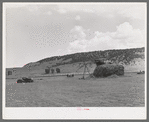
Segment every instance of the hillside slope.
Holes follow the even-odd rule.
[[[146,58],[144,56],[144,52],[145,48],[144,47],[142,48],[125,49],[117,50],[111,50],[99,51],[87,52],[71,54],[62,56],[57,56],[43,59],[34,63],[35,65],[40,64],[47,62],[51,63],[55,62],[57,66],[58,65],[67,64],[79,62],[86,61],[94,61],[94,59],[95,59],[105,58],[105,60],[109,60],[113,62],[113,63],[118,62],[118,63],[120,62],[124,62],[124,64],[130,64],[130,62],[136,58],[140,58],[142,59]],[[31,64],[28,64],[24,66],[30,65]]]
[[[16,71],[15,72],[19,72],[21,75],[24,71],[25,72],[33,74],[44,74],[45,71],[44,71],[46,67],[54,68],[58,67],[60,68],[62,73],[65,73],[76,72],[76,71],[79,67],[81,63],[81,62],[85,61],[86,62],[90,62],[89,67],[91,73],[95,68],[96,66],[94,62],[95,59],[104,59],[105,62],[110,62],[118,64],[122,64],[125,68],[125,71],[136,71],[145,70],[145,48],[143,47],[141,48],[124,49],[116,50],[109,50],[101,51],[85,52],[72,54],[61,56],[56,56],[48,58],[43,59],[36,62],[29,63],[24,66],[20,69],[16,69],[14,68],[12,69]],[[82,68],[77,72],[82,72],[83,70],[83,68]],[[19,73],[15,73],[17,74]]]

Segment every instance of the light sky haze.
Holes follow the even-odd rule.
[[[146,19],[147,13],[146,11],[147,7],[146,3],[101,3],[97,3],[3,3],[3,9],[5,12],[4,18],[5,16],[5,23],[3,32],[7,33],[4,41],[6,42],[6,67],[21,67],[30,62],[35,62],[44,58],[55,56],[60,56],[79,52],[83,52],[103,50],[135,48],[141,47],[145,47],[146,35]]]

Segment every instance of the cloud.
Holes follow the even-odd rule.
[[[95,13],[94,9],[82,8],[81,10],[88,13]]]
[[[55,6],[56,5],[51,5],[47,7],[51,8],[56,11],[60,13],[60,14],[64,14],[70,12],[80,12],[91,13],[105,17],[111,18],[115,16],[117,14],[122,16],[125,17],[133,19],[143,19],[144,21],[146,14],[147,4],[145,3],[127,3],[129,4],[123,3],[105,3],[87,4],[76,4],[78,3],[69,4],[65,3],[67,4],[58,4]],[[35,3],[5,3],[4,5],[8,8],[12,8],[27,7],[27,8],[30,12],[34,12],[38,11],[38,12],[40,11],[39,8],[42,7],[44,8],[46,5],[39,4]]]
[[[35,5],[28,5],[30,6],[26,6],[29,11],[31,12],[35,12],[39,10],[39,7]]]
[[[79,52],[85,52],[86,50],[86,46],[88,46],[84,43],[88,40],[77,40],[75,41],[70,43],[68,49],[68,53]]]
[[[81,19],[79,15],[78,14],[75,18],[75,20],[80,20]]]
[[[67,10],[60,8],[62,9],[56,10],[60,13],[63,14],[67,13]]]
[[[94,37],[91,39],[86,39],[86,36],[82,36],[82,34],[86,35],[85,32],[86,30],[81,27],[82,26],[76,27],[76,26],[71,30],[75,30],[79,33],[77,36],[76,40],[72,42],[69,43],[68,51],[69,53],[73,53],[85,51],[103,50],[110,49],[117,49],[132,48],[141,47],[145,46],[145,31],[143,30],[138,29],[134,29],[128,22],[125,22],[117,26],[117,30],[114,32],[104,32],[106,33],[96,31],[95,33],[94,31]]]
[[[74,38],[79,39],[84,39],[86,37],[85,30],[84,31],[83,27],[79,26],[76,26],[72,29],[71,29],[70,33],[72,34]]]
[[[9,8],[18,8],[26,6],[26,4],[20,3],[3,3],[4,7]]]
[[[134,19],[145,19],[146,13],[146,8],[145,4],[139,4],[141,5],[137,5],[133,6],[135,5],[127,7],[127,9],[123,7],[120,9],[119,9],[118,13],[125,17],[131,18]]]
[[[52,13],[53,12],[49,11],[45,14],[50,15],[52,15]]]
[[[114,3],[99,3],[97,4],[68,4],[70,5],[66,4],[62,4],[58,5],[58,8],[63,12],[61,13],[66,13],[66,11],[69,12],[82,12],[80,11],[87,13],[92,13],[102,16],[110,18],[115,16],[116,14],[120,14],[121,16],[126,17],[133,19],[143,19],[144,21],[146,12],[146,5],[147,7],[146,3],[116,3],[112,4]]]

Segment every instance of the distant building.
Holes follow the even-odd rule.
[[[8,75],[12,75],[12,71],[8,71],[7,74]]]

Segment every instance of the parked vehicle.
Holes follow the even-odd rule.
[[[145,74],[145,71],[139,71],[141,72],[137,72],[137,74]]]
[[[22,79],[19,79],[18,78],[17,83],[30,83],[34,81],[30,78],[22,77]]]

